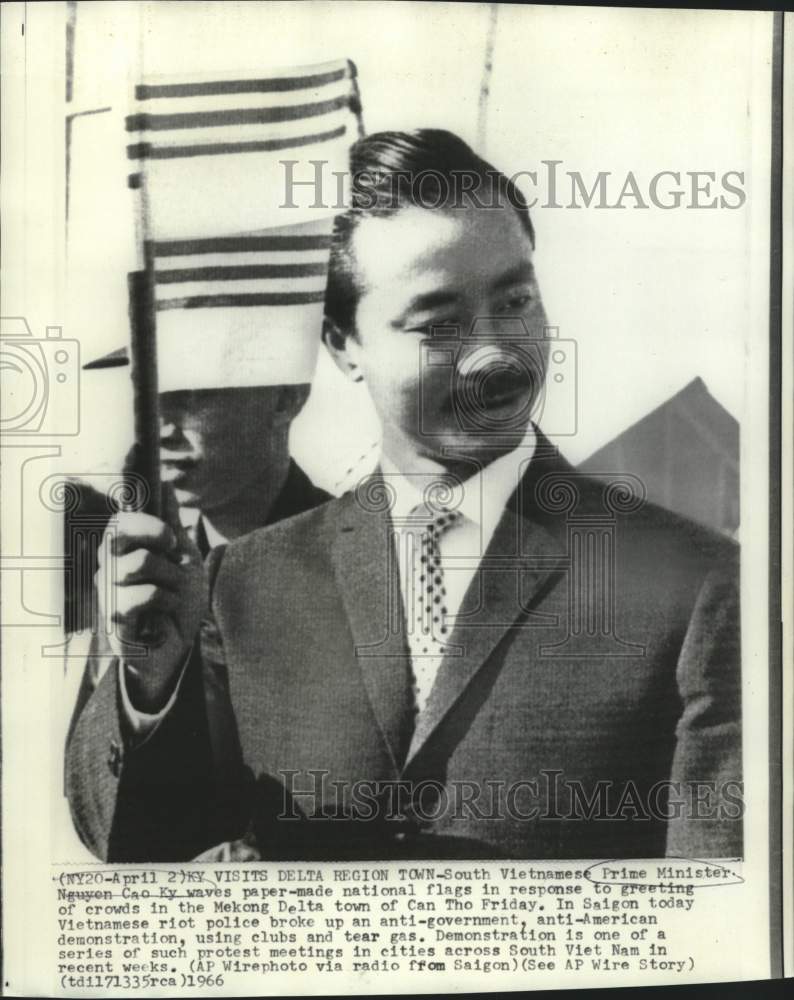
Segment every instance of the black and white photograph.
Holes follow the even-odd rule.
[[[779,726],[791,721],[780,665],[781,399],[785,398],[781,248],[783,16],[768,12],[424,2],[68,2],[4,10],[4,69],[21,103],[4,102],[6,288],[2,300],[4,524],[4,824],[34,795],[36,821],[3,837],[42,877],[25,905],[53,912],[46,962],[21,961],[14,985],[63,995],[231,995],[241,992],[391,992],[607,985],[701,982],[780,975],[781,801]],[[738,925],[745,954],[728,955]]]

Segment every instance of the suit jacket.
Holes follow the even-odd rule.
[[[96,855],[112,860],[176,860],[252,830],[265,858],[418,857],[608,858],[737,856],[742,850],[738,557],[735,543],[632,496],[623,485],[579,474],[543,441],[505,511],[466,596],[424,713],[414,717],[409,684],[409,658],[384,484],[377,476],[341,499],[235,542],[213,556],[213,607],[185,673],[176,706],[149,738],[137,748],[126,740],[115,670],[108,672],[83,713],[68,750],[69,797],[77,830]]]

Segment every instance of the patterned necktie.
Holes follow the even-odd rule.
[[[446,594],[439,542],[441,538],[461,517],[460,512],[441,507],[429,518],[427,507],[423,504],[415,507],[411,514],[423,519],[424,525],[415,527],[411,534],[415,543],[409,554],[408,584],[410,588],[406,605],[413,612],[408,621],[408,633],[415,701],[419,713],[424,709],[442,657],[446,649],[450,629],[446,621],[447,612]]]

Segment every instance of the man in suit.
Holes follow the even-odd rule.
[[[193,552],[162,522],[139,515],[120,518],[115,565],[120,639],[136,640],[140,614],[158,608],[171,624],[160,645],[137,665],[120,658],[87,705],[68,749],[69,794],[77,830],[96,855],[112,860],[176,860],[244,836],[261,857],[284,858],[729,856],[741,852],[740,698],[736,555],[735,545],[642,500],[641,483],[579,475],[534,426],[549,358],[547,323],[533,264],[534,233],[526,204],[516,186],[449,132],[372,134],[352,147],[353,207],[336,223],[326,304],[325,343],[348,378],[365,381],[384,428],[380,470],[351,493],[289,522],[253,533],[214,554],[205,580]]]

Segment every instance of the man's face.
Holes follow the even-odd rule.
[[[227,505],[254,482],[266,476],[275,462],[282,460],[283,452],[276,447],[275,435],[284,433],[281,395],[288,387],[264,387],[163,392],[160,397],[162,478],[173,485],[177,501],[182,506],[195,506],[207,513]]]
[[[429,210],[408,207],[389,218],[368,218],[357,227],[353,246],[362,292],[356,313],[356,336],[346,338],[347,354],[364,377],[383,426],[385,451],[399,452],[407,446],[413,453],[443,462],[444,457],[494,456],[515,446],[517,435],[527,429],[545,365],[543,334],[547,322],[533,268],[531,240],[514,208],[484,209],[469,206],[458,210]]]

